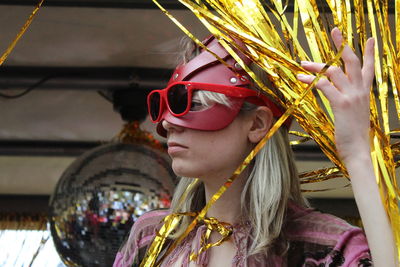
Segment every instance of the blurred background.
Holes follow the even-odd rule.
[[[154,132],[154,127],[146,118],[144,98],[149,90],[163,88],[178,57],[180,40],[184,34],[150,1],[140,0],[47,0],[30,27],[0,70],[0,266],[109,266],[115,253],[136,217],[152,208],[166,208],[176,179],[168,167],[168,158],[161,151],[164,140],[154,134],[155,140],[147,135],[143,136],[141,130]],[[306,193],[312,204],[319,209],[347,219],[358,225],[358,214],[348,182],[344,179],[336,179],[315,185],[306,185],[304,189],[335,189],[322,192]],[[3,53],[33,10],[37,1],[21,0],[2,0],[0,4],[0,53]],[[299,170],[304,171],[332,166],[314,143],[308,142],[294,147]],[[207,33],[194,16],[175,0],[160,1],[201,40]],[[120,132],[134,131],[133,141],[118,145]],[[293,130],[300,130],[296,124]]]

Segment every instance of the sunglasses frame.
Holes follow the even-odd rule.
[[[235,98],[257,98],[263,101],[249,101],[258,105],[265,105],[269,106],[268,103],[270,102],[268,98],[259,92],[243,87],[230,86],[217,84],[200,83],[187,81],[179,81],[181,82],[176,82],[169,85],[165,89],[160,89],[152,90],[147,97],[147,105],[150,116],[151,121],[155,123],[160,122],[162,115],[164,112],[164,104],[168,109],[168,110],[172,115],[176,117],[180,117],[186,115],[190,110],[192,102],[193,90],[200,90],[221,93],[227,96]],[[168,100],[168,93],[171,88],[177,85],[184,85],[187,91],[187,105],[185,110],[181,113],[176,113],[171,110],[169,101]],[[158,93],[160,97],[159,110],[158,114],[157,119],[153,120],[151,113],[151,97],[156,93]]]

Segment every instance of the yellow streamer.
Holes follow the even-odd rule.
[[[42,5],[44,1],[45,0],[40,0],[40,1],[37,6],[36,6],[27,20],[23,26],[20,31],[12,42],[1,57],[0,58],[0,66],[2,65],[12,51],[13,50],[20,39],[26,31],[30,25],[39,9]]]

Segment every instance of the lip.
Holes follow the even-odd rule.
[[[176,154],[180,152],[184,151],[188,149],[188,147],[176,142],[169,142],[167,143],[168,147],[168,154],[171,155]]]

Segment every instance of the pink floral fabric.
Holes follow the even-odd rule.
[[[372,266],[371,259],[366,238],[362,230],[351,225],[339,218],[310,209],[290,204],[285,229],[285,237],[289,242],[289,250],[284,257],[273,255],[263,256],[265,255],[247,256],[247,249],[251,243],[250,225],[234,225],[232,235],[237,251],[230,265],[238,267],[273,266],[292,266],[317,267],[328,266],[332,267],[339,266],[347,267],[360,266]],[[122,267],[139,266],[140,260],[144,257],[146,248],[151,244],[157,230],[162,225],[161,220],[167,215],[169,211],[152,211],[141,216],[133,227],[129,239],[134,241],[126,254],[118,251],[113,267]],[[192,251],[198,251],[202,234],[205,230],[205,225],[200,225],[190,233],[187,237],[164,261],[161,265],[163,267],[179,262],[182,267],[189,267],[189,256]],[[196,262],[197,266],[207,266],[208,256],[207,250],[199,256]]]

